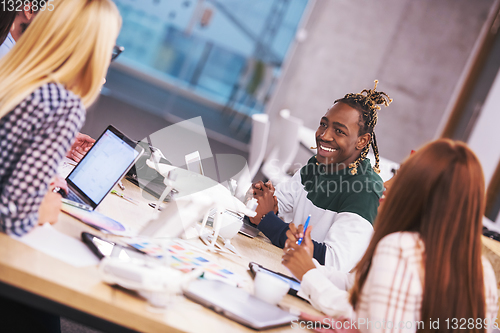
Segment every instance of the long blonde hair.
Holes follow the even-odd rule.
[[[112,50],[121,26],[121,18],[115,4],[109,0],[59,0],[54,3],[54,8],[47,8],[39,13],[27,30],[8,54],[0,60],[0,119],[4,116],[37,88],[49,82],[56,82],[63,85],[81,98],[86,108],[97,98],[111,59]]]

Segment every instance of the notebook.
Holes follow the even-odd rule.
[[[66,178],[69,191],[63,202],[91,210],[95,209],[109,192],[138,159],[143,152],[143,148],[138,145],[110,124],[83,158]]]
[[[282,310],[276,306],[267,303],[253,296],[241,289],[229,285],[220,281],[206,280],[194,280],[184,291],[184,295],[188,298],[207,307],[224,316],[248,327],[258,330],[286,325],[298,319],[298,317]]]

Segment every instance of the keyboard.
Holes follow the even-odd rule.
[[[73,191],[69,190],[69,192],[66,197],[66,199],[79,203],[86,204],[81,198],[76,195]]]

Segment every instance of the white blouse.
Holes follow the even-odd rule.
[[[299,294],[308,298],[315,307],[330,316],[352,318],[352,322],[360,332],[414,332],[423,325],[427,327],[439,325],[433,320],[430,324],[429,319],[421,320],[420,315],[423,291],[423,276],[422,263],[424,251],[424,245],[417,232],[397,232],[384,237],[377,246],[372,262],[371,268],[361,293],[356,314],[348,302],[349,293],[347,291],[354,282],[354,275],[334,271],[325,267],[311,270],[304,275]],[[498,309],[498,299],[496,281],[494,272],[488,260],[482,257],[484,277],[486,309],[486,315],[488,327],[487,331],[491,333]],[[441,328],[451,327],[457,330],[461,327],[467,331],[467,327],[470,323],[460,319],[451,318],[448,322],[438,323]],[[485,324],[484,318],[479,319],[475,318],[474,325]]]

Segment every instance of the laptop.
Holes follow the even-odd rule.
[[[199,279],[192,282],[189,285],[184,291],[184,295],[195,302],[199,303],[230,319],[253,329],[259,330],[286,325],[290,325],[294,321],[298,320],[298,317],[275,306],[267,303],[257,298],[243,290],[227,284],[220,281]]]
[[[101,135],[83,158],[66,178],[69,192],[62,202],[88,210],[94,210],[104,198],[138,159],[145,150],[114,127],[111,124]]]
[[[248,237],[253,238],[257,236],[260,232],[260,231],[255,224],[251,223],[248,217],[249,216],[245,216],[243,220],[244,223],[243,224],[239,231],[239,233],[240,233]]]

